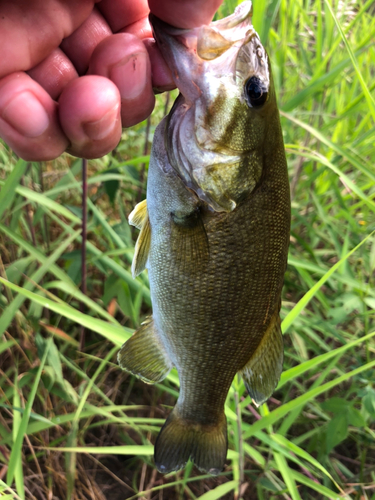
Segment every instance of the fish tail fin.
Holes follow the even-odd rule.
[[[224,466],[227,452],[227,425],[224,410],[218,423],[212,425],[202,424],[182,418],[179,414],[178,408],[176,406],[167,419],[158,436],[155,445],[155,463],[159,472],[166,473],[179,470],[184,467],[190,458],[199,469],[213,475],[218,475],[222,470]]]

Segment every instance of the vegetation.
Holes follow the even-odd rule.
[[[226,403],[229,437],[229,450],[226,470],[216,479],[200,473],[189,464],[184,471],[163,476],[153,466],[153,442],[178,393],[178,378],[175,372],[155,387],[146,385],[118,369],[116,358],[118,349],[151,310],[147,273],[133,280],[129,271],[136,234],[126,221],[133,206],[144,197],[149,148],[153,132],[175,95],[160,95],[152,119],[124,132],[120,146],[109,156],[89,162],[86,293],[81,293],[81,162],[66,155],[54,162],[28,164],[16,158],[4,144],[0,151],[0,498],[13,499],[216,499],[375,499],[375,232],[375,165],[374,130],[375,22],[373,1],[334,0],[254,0],[254,22],[271,57],[282,119],[292,190],[292,236],[281,311],[285,344],[284,373],[273,397],[258,409],[252,406],[241,379],[235,379]],[[220,17],[233,11],[237,0],[227,0],[219,12]],[[85,348],[78,347],[85,328]]]

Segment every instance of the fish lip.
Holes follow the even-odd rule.
[[[213,73],[217,59],[219,65],[223,63],[221,54],[228,53],[228,64],[224,60],[224,67],[228,66],[227,71],[232,72],[235,80],[235,73],[233,69],[235,65],[235,58],[231,59],[230,50],[238,50],[239,46],[247,42],[254,32],[248,19],[252,14],[252,1],[245,1],[236,8],[234,13],[226,18],[204,25],[193,28],[178,28],[170,25],[150,12],[149,17],[154,37],[159,47],[161,53],[171,71],[174,82],[185,98],[188,106],[201,97],[202,93],[205,92],[204,74]]]
[[[202,68],[199,59],[196,54],[197,36],[200,28],[185,29],[173,27],[154,15],[150,13],[149,18],[154,37],[161,53],[171,71],[174,82],[184,96],[187,102],[191,104],[201,96],[202,92],[197,84]]]
[[[149,15],[149,19],[152,29],[154,35],[155,35],[155,28],[156,26],[156,30],[161,30],[165,32],[166,34],[174,36],[175,35],[182,34],[186,32],[191,31],[191,29],[182,28],[178,28],[171,25],[162,20],[155,15],[150,12]],[[157,38],[158,34],[156,32],[155,40],[157,40]],[[196,28],[191,28],[194,29]]]

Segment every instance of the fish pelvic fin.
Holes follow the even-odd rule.
[[[136,205],[136,206],[129,216],[129,223],[140,229],[140,233],[137,240],[131,269],[133,277],[134,278],[140,274],[145,269],[149,253],[151,241],[151,230],[147,207],[147,200],[145,200]]]
[[[219,423],[213,425],[201,424],[181,417],[177,405],[169,416],[156,439],[154,456],[156,466],[159,472],[166,473],[179,470],[185,466],[190,458],[200,470],[213,475],[218,475],[222,470],[224,466],[227,453],[227,426],[225,414],[223,410]]]
[[[118,362],[121,368],[133,374],[145,382],[150,384],[154,384],[163,380],[167,375],[173,366],[164,347],[156,334],[152,317],[146,320],[136,331],[131,338],[124,343],[118,354]]]
[[[265,402],[272,394],[280,378],[283,364],[283,341],[280,324],[279,310],[277,310],[273,317],[269,326],[259,345],[249,361],[240,372],[245,384],[246,388],[254,403],[259,406]]]

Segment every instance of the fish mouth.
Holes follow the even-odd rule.
[[[165,60],[172,73],[176,85],[184,96],[188,103],[197,100],[204,91],[203,74],[208,72],[217,73],[218,68],[227,74],[231,72],[235,76],[235,55],[239,48],[251,38],[255,32],[250,21],[252,14],[252,1],[245,1],[236,8],[234,13],[226,18],[211,23],[211,24],[189,29],[176,28],[166,23],[152,14],[148,15],[153,31],[154,37]]]

